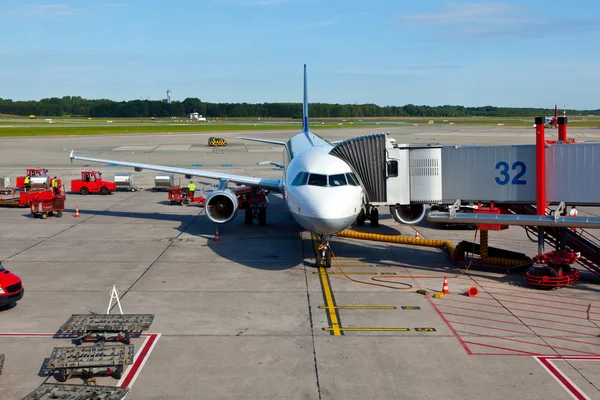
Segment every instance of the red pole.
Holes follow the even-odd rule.
[[[567,117],[562,116],[564,117],[559,117],[557,118],[558,130],[558,140],[563,142],[566,143],[567,139]]]
[[[545,215],[546,206],[545,189],[545,140],[544,117],[535,117],[536,131],[536,199],[537,215]]]

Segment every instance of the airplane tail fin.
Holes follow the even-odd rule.
[[[308,108],[307,87],[307,79],[306,64],[304,64],[304,91],[303,108],[302,113],[303,111],[303,120],[302,133],[308,133],[309,131],[308,118]]]

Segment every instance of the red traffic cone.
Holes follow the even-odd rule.
[[[214,242],[220,242],[219,232],[218,231],[218,227],[216,230],[215,239],[214,237]]]
[[[469,297],[477,297],[478,295],[478,288],[476,287],[471,287],[464,293]]]
[[[417,239],[419,239],[420,238],[418,230],[416,230],[415,237]]]
[[[79,212],[78,207],[76,207],[75,218],[80,218],[80,216]]]
[[[448,282],[446,276],[444,276],[444,279],[442,292],[444,295],[449,294],[450,294],[449,289]]]

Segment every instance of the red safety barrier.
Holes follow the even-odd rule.
[[[534,286],[549,288],[558,287],[564,287],[571,284],[575,283],[580,277],[580,272],[576,269],[572,269],[570,273],[564,274],[559,274],[558,276],[536,275],[529,271],[526,272],[526,282]]]

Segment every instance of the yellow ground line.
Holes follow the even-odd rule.
[[[344,331],[410,331],[410,328],[398,328],[376,327],[370,328],[368,327],[346,327],[342,328],[338,328],[339,330]],[[335,328],[323,328],[323,330],[327,331],[331,331]]]
[[[391,309],[397,309],[397,307],[393,306],[370,306],[366,305],[346,306],[337,306],[337,305],[333,308],[340,309]],[[324,305],[318,307],[321,309],[325,309],[329,307],[325,305]]]
[[[324,267],[319,267],[319,271],[326,300],[326,305],[329,312],[332,327],[326,329],[333,331],[334,336],[340,336],[341,334],[340,326],[335,309],[335,306],[331,292],[328,279],[327,274]]]

